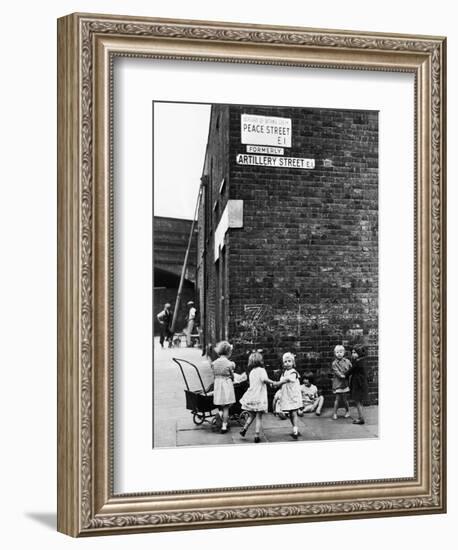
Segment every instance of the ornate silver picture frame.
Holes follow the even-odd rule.
[[[446,509],[445,358],[445,80],[446,39],[442,37],[411,36],[228,23],[85,14],[74,14],[58,19],[58,507],[58,530],[73,537],[136,532],[209,528],[415,514],[443,513]],[[113,412],[115,377],[114,288],[115,268],[113,240],[117,222],[113,204],[113,172],[115,163],[113,141],[113,62],[120,58],[141,58],[147,60],[177,60],[191,64],[195,61],[270,66],[399,73],[410,73],[414,79],[414,193],[413,200],[414,306],[412,333],[414,353],[413,475],[402,478],[335,480],[333,476],[323,482],[314,483],[304,480],[284,485],[273,480],[267,485],[165,490],[118,493],[114,490],[115,461]]]

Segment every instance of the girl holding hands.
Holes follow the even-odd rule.
[[[276,386],[281,386],[280,403],[280,408],[284,413],[288,415],[293,428],[291,435],[296,441],[299,435],[298,428],[298,411],[302,406],[302,397],[300,385],[300,377],[298,372],[295,367],[295,357],[290,351],[283,354],[282,359],[284,370],[279,382],[275,383]]]
[[[262,415],[268,411],[268,405],[267,384],[276,385],[274,381],[270,380],[264,367],[263,358],[260,352],[252,352],[248,359],[249,379],[249,387],[240,400],[241,405],[243,410],[247,411],[249,415],[240,433],[241,437],[245,437],[247,430],[255,419],[255,432],[254,443],[260,443],[260,433],[262,426]]]

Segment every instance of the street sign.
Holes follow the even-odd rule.
[[[280,117],[268,117],[259,115],[241,114],[241,140],[242,144],[269,145],[283,147],[291,147],[291,119]]]
[[[278,147],[267,146],[251,145],[247,145],[246,147],[247,153],[263,154],[272,155],[283,155],[284,153],[284,148]]]
[[[237,164],[242,165],[247,165],[265,167],[287,168],[306,169],[311,169],[315,168],[315,159],[300,158],[292,157],[279,157],[264,155],[238,154],[236,157]]]

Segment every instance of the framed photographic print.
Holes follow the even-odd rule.
[[[58,20],[58,209],[59,248],[58,421],[58,530],[74,536],[445,512],[445,38],[84,14],[73,14]]]

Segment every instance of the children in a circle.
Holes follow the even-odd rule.
[[[268,413],[268,387],[277,388],[272,404],[272,413],[282,420],[289,419],[292,429],[289,434],[295,441],[301,437],[298,426],[298,418],[310,413],[321,416],[324,403],[324,397],[315,384],[313,372],[306,372],[301,376],[296,367],[295,355],[289,351],[282,355],[282,372],[279,380],[273,380],[268,376],[261,351],[255,351],[248,357],[248,373],[249,387],[239,400],[240,405],[245,414],[246,419],[240,431],[240,437],[245,438],[250,427],[254,422],[254,443],[261,442],[262,434],[263,416]],[[355,403],[357,414],[352,424],[365,424],[363,403],[368,399],[368,385],[365,364],[366,349],[361,345],[354,345],[351,349],[351,362],[345,355],[346,351],[343,345],[339,344],[334,347],[335,358],[331,364],[332,386],[334,401],[332,419],[337,421],[339,408],[344,408],[344,418],[350,418],[349,395]],[[233,347],[228,341],[221,341],[214,347],[218,357],[212,364],[215,378],[214,383],[214,404],[218,407],[222,422],[221,432],[226,433],[229,428],[229,407],[236,402],[233,385],[235,363],[229,360]],[[303,434],[306,440],[308,434]]]

